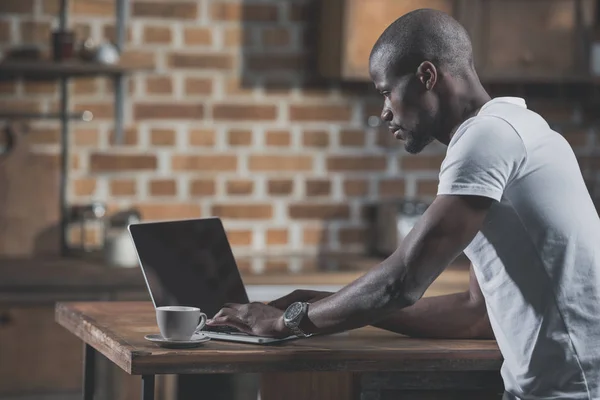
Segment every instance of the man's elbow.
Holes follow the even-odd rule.
[[[474,339],[495,339],[485,304],[484,299],[470,299],[468,306],[473,316],[469,336]]]

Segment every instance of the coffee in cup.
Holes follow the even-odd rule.
[[[167,340],[182,341],[190,340],[193,335],[204,328],[207,318],[206,314],[202,313],[200,309],[195,307],[179,306],[164,306],[156,308],[156,312],[157,320],[161,335]]]

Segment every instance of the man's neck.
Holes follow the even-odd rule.
[[[491,98],[485,90],[476,76],[472,78],[462,82],[462,87],[457,93],[453,100],[454,106],[452,107],[453,111],[453,116],[449,126],[452,126],[448,139],[448,144],[462,123],[468,119],[474,117],[479,111]]]

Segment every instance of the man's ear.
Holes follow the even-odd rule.
[[[419,66],[417,70],[417,76],[419,80],[427,90],[431,90],[435,85],[437,81],[437,70],[435,66],[429,61],[423,61]]]

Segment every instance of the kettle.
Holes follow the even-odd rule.
[[[136,249],[128,231],[128,226],[133,223],[137,223],[141,221],[140,213],[136,210],[132,209],[116,213],[107,220],[105,230],[104,249],[104,260],[107,265],[111,266],[128,268],[137,266],[139,262]]]

